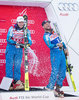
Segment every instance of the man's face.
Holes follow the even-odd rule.
[[[48,22],[46,22],[43,27],[46,31],[47,30],[51,29],[50,23]]]
[[[17,23],[20,28],[23,28],[24,24],[24,22],[19,22]]]

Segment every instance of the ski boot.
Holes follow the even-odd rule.
[[[11,85],[9,89],[11,91],[15,89],[13,87],[16,81],[14,79],[12,83],[11,84]]]
[[[23,82],[19,81],[21,80],[16,81],[14,80],[11,85],[9,90],[24,90],[24,86]]]
[[[59,97],[64,98],[64,92],[62,91],[60,91],[60,87],[58,86],[56,86],[56,90],[55,88],[54,93],[55,97]]]
[[[46,87],[43,88],[48,91],[52,91],[54,90]]]

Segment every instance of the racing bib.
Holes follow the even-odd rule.
[[[16,30],[18,31],[14,30],[13,31],[13,40],[19,43],[23,43],[24,42],[23,39],[24,38],[23,34],[23,30]]]
[[[51,43],[56,44],[61,42],[60,38],[59,38],[58,34],[54,33],[50,35],[50,39]]]

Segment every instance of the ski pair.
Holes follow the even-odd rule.
[[[66,67],[67,71],[69,74],[72,84],[74,91],[77,91],[75,83],[73,78],[72,71],[73,65],[72,67],[70,63],[68,63],[68,58],[66,54],[65,53],[66,61]],[[58,35],[62,43],[62,40],[58,26],[56,22],[54,23],[53,24],[55,31]]]
[[[28,66],[28,47],[29,45],[27,39],[27,27],[28,17],[25,15],[23,16],[24,20],[24,53],[25,63],[24,61],[25,65],[25,79],[24,77],[25,81],[24,90],[27,91],[29,91],[29,79]]]

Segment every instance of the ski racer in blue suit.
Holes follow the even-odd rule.
[[[23,44],[24,42],[23,27],[24,29],[24,18],[22,16],[18,16],[20,17],[17,17],[17,23],[13,26],[10,27],[8,31],[7,37],[7,41],[6,54],[6,77],[13,78],[14,79],[14,83],[19,84],[21,85],[17,87],[14,87],[18,89],[23,89],[24,88],[21,83],[23,82],[20,81],[21,73],[21,65],[23,52],[23,48],[22,47],[17,45],[18,44]],[[31,35],[29,29],[27,29],[27,40],[29,45],[33,44],[32,43],[31,39]],[[13,69],[13,65],[14,67],[14,72]]]
[[[63,81],[66,75],[66,62],[65,55],[63,49],[64,47],[65,53],[67,53],[68,56],[68,51],[63,41],[62,43],[57,33],[53,32],[55,31],[52,32],[52,30],[50,26],[50,21],[44,21],[43,20],[42,25],[45,31],[43,38],[46,44],[50,49],[50,54],[51,64],[52,68],[50,77],[48,85],[47,84],[46,89],[53,90],[56,82],[56,88],[54,92],[55,92],[55,96],[58,92],[58,95],[56,96],[65,96],[62,94],[65,94],[61,91],[60,90],[60,89],[62,86]]]

